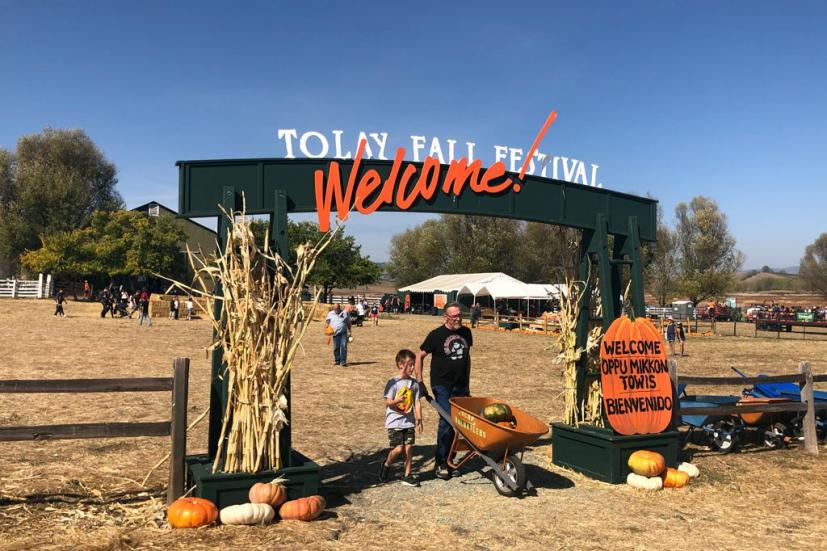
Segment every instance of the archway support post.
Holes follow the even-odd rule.
[[[224,413],[227,408],[228,391],[227,380],[223,375],[226,367],[223,361],[223,348],[216,348],[212,355],[210,394],[210,409],[208,429],[208,454],[194,455],[186,457],[187,473],[187,487],[195,486],[193,495],[212,500],[219,508],[248,502],[249,487],[258,482],[269,482],[278,477],[284,477],[289,498],[293,499],[317,494],[320,483],[319,466],[292,448],[292,434],[291,389],[290,378],[286,381],[285,392],[288,402],[287,418],[288,424],[282,428],[279,441],[282,468],[278,470],[268,470],[257,473],[212,473],[212,466],[220,446],[226,445],[220,439]],[[270,220],[270,248],[284,259],[288,259],[288,201],[284,190],[275,190]],[[222,194],[222,207],[228,212],[236,212],[239,208],[237,192],[232,186],[224,186]],[[218,218],[218,246],[221,251],[226,245],[227,233],[230,227],[228,218],[222,214]],[[216,301],[213,314],[217,318],[221,316],[222,302]],[[215,292],[220,293],[221,289],[217,287]]]

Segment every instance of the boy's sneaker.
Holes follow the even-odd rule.
[[[384,461],[383,461],[381,465],[379,476],[379,480],[382,482],[386,482],[388,480],[389,470],[390,472],[390,467],[386,465]]]
[[[414,487],[419,487],[420,483],[416,474],[411,474],[403,477],[401,480],[403,485]]]
[[[435,472],[435,476],[443,480],[447,480],[451,478],[451,472],[446,464],[440,464],[436,466]]]

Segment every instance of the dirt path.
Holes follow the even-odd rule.
[[[257,528],[224,527],[192,531],[171,531],[155,516],[148,496],[163,496],[167,466],[154,473],[145,490],[136,484],[170,446],[165,438],[12,443],[0,445],[0,548],[185,548],[189,549],[268,548],[290,545],[327,549],[407,547],[427,548],[614,549],[654,548],[707,549],[816,549],[827,535],[827,524],[820,504],[827,489],[827,448],[815,459],[796,449],[767,452],[757,447],[724,457],[696,447],[689,450],[703,477],[688,489],[649,494],[601,483],[549,464],[550,440],[544,437],[525,454],[529,477],[537,487],[536,494],[518,500],[499,497],[490,481],[476,467],[447,482],[431,477],[436,414],[426,407],[426,432],[418,439],[416,463],[424,478],[421,488],[408,488],[396,482],[380,484],[376,473],[387,448],[381,395],[385,380],[394,374],[393,357],[399,348],[417,348],[427,331],[441,322],[439,317],[383,319],[379,327],[355,328],[349,368],[335,368],[320,330],[311,329],[295,371],[293,439],[296,448],[322,465],[324,492],[331,506],[321,521],[307,524],[288,522]],[[0,378],[47,378],[169,376],[174,355],[191,357],[190,420],[205,410],[208,402],[209,365],[203,350],[211,336],[207,322],[157,320],[151,329],[138,327],[135,320],[99,319],[97,305],[68,304],[66,319],[53,319],[51,303],[1,300],[0,329],[5,345]],[[500,397],[543,419],[558,420],[562,412],[560,370],[551,363],[553,342],[543,337],[479,331],[474,333],[472,393]],[[0,426],[95,421],[155,421],[169,418],[169,397],[155,394],[89,395],[78,398],[64,395],[0,395]],[[812,361],[814,372],[827,373],[827,343],[708,337],[688,340],[688,356],[679,360],[680,373],[725,375],[732,364],[752,373],[790,373],[800,361]],[[202,423],[188,435],[188,453],[205,452],[206,426]]]

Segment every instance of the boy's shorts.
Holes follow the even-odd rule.
[[[389,446],[394,447],[404,445],[411,445],[415,444],[415,428],[406,428],[404,429],[388,429]]]

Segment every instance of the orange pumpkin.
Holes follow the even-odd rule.
[[[623,315],[610,325],[600,344],[600,355],[602,398],[604,410],[611,427],[620,434],[627,435],[660,433],[671,424],[673,406],[673,392],[667,364],[666,349],[662,335],[647,318],[631,319]]]
[[[316,519],[323,511],[326,505],[324,497],[316,495],[285,502],[279,510],[280,517],[285,520],[293,520],[310,521]]]
[[[287,493],[286,489],[279,479],[266,483],[256,483],[250,488],[248,496],[250,503],[264,503],[276,508],[286,501],[287,497]]]
[[[667,468],[662,475],[664,488],[681,488],[689,484],[689,476],[687,473],[671,468]]]
[[[173,528],[195,528],[212,524],[217,520],[219,513],[217,507],[209,500],[203,498],[187,497],[181,497],[170,505],[167,512],[167,520]]]
[[[664,457],[659,453],[646,450],[638,450],[631,454],[627,462],[628,467],[636,474],[646,477],[652,477],[660,475],[666,467]]]

